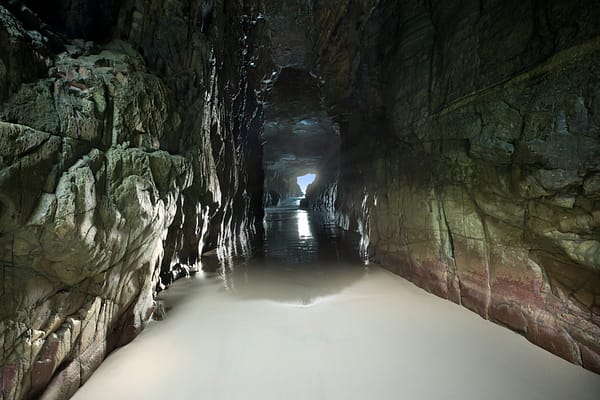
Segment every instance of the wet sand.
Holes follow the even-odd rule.
[[[154,322],[132,343],[114,352],[73,399],[335,399],[600,399],[600,376],[573,365],[533,345],[517,334],[484,320],[470,311],[425,292],[403,279],[375,265],[364,266],[358,259],[339,259],[344,252],[332,226],[322,224],[302,210],[269,210],[267,217],[267,240],[262,257],[234,262],[217,273],[205,273],[177,282],[160,296],[168,311],[165,321]]]

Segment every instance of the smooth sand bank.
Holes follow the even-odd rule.
[[[366,269],[358,265],[314,266],[242,265],[224,274],[203,275],[178,282],[161,295],[169,311],[166,320],[152,323],[133,343],[114,352],[75,396],[75,400],[116,399],[419,399],[513,399],[517,400],[542,399],[600,399],[600,376],[573,365],[533,345],[517,334],[482,319],[472,312],[429,294],[401,278],[373,265]]]

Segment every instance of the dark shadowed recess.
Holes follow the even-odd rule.
[[[102,43],[110,39],[117,20],[120,7],[124,1],[116,0],[24,0],[23,2],[35,12],[43,21],[62,33],[73,38],[81,38]]]

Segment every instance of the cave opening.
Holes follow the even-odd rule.
[[[141,398],[276,399],[312,399],[417,398],[505,399],[560,398],[596,400],[600,391],[600,44],[600,8],[597,0],[509,1],[468,2],[456,0],[272,0],[250,1],[204,0],[0,0],[0,343],[0,400]]]
[[[358,240],[342,242],[335,220],[333,205],[335,193],[325,190],[329,186],[334,186],[339,172],[339,161],[340,143],[337,126],[324,109],[320,81],[305,69],[297,67],[286,67],[277,73],[265,106],[263,136],[263,167],[265,172],[264,191],[265,221],[264,254],[266,262],[302,263],[304,271],[320,271],[315,263],[326,260],[331,261],[345,259],[358,260],[358,252],[352,248]],[[329,194],[329,201],[323,201],[324,192]]]
[[[317,176],[315,173],[307,173],[307,174],[299,176],[297,176],[296,181],[299,186],[302,193],[305,197],[307,190],[308,186],[312,184],[315,180]]]
[[[333,212],[333,208],[324,207],[317,197],[325,186],[334,184],[338,176],[340,143],[337,125],[332,120],[324,108],[319,80],[303,68],[284,68],[276,75],[276,79],[268,96],[264,112],[263,145],[263,167],[265,172],[264,191],[265,195],[264,200],[265,207],[295,204],[314,211],[329,213]]]

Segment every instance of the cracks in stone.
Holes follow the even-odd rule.
[[[15,155],[15,158],[23,158],[34,153],[39,149],[49,142],[51,138],[55,135],[50,135],[34,147],[27,149],[21,153]],[[34,128],[28,127],[29,128],[33,129]],[[22,125],[25,126],[27,125]]]
[[[436,117],[448,114],[475,101],[477,98],[482,97],[500,88],[515,85],[527,80],[531,80],[546,75],[553,69],[570,64],[582,56],[595,52],[600,44],[600,36],[583,43],[564,50],[560,51],[529,69],[513,76],[496,82],[480,89],[473,91],[455,99],[434,112],[429,117]]]
[[[544,293],[544,282],[549,286],[550,292],[549,294],[558,298],[558,291],[546,268],[545,269],[544,265],[532,259],[528,254],[529,259],[536,264],[539,268],[542,275],[542,281],[539,288],[540,293]],[[529,255],[533,252],[546,252],[542,249],[529,249]]]
[[[491,284],[492,276],[490,267],[491,263],[489,246],[491,242],[486,221],[487,214],[482,210],[472,196],[468,196],[476,210],[478,219],[482,227],[483,238],[477,240],[482,243],[484,254],[483,253],[486,278],[486,290],[485,318],[488,319],[492,295]],[[462,191],[463,195],[467,191]]]
[[[480,108],[476,105],[473,107],[474,111],[475,115],[476,115],[479,122],[479,133],[476,135],[479,137],[484,137],[485,127],[486,129],[485,121],[483,115]],[[471,140],[469,140],[473,137],[469,138],[468,143],[469,148],[467,151],[470,153]]]
[[[435,69],[435,51],[438,34],[433,18],[433,9],[432,0],[426,0],[426,7],[428,14],[429,19],[432,27],[432,33],[431,48],[429,56],[429,74],[428,97],[427,103],[428,105],[428,114],[430,117],[433,113],[433,107],[432,100],[434,97],[435,75],[434,77]]]
[[[522,118],[521,110],[517,107],[512,104],[503,98],[501,98],[500,101],[510,109],[516,111]]]
[[[559,53],[550,59],[540,64],[525,71],[499,82],[488,81],[484,83],[493,83],[477,91],[473,91],[447,105],[440,107],[438,102],[430,100],[433,92],[439,93],[443,92],[442,82],[436,89],[433,80],[434,59],[436,55],[441,62],[444,57],[443,53],[435,54],[435,43],[429,68],[430,81],[427,89],[425,81],[420,89],[424,92],[428,89],[430,98],[428,103],[430,113],[428,122],[425,117],[422,130],[426,134],[433,130],[426,124],[438,122],[443,133],[443,124],[447,118],[440,118],[439,122],[432,119],[438,116],[447,115],[451,118],[454,114],[469,113],[468,118],[474,122],[467,132],[459,131],[459,134],[467,133],[476,135],[486,129],[486,135],[491,135],[493,139],[497,134],[499,141],[503,137],[507,137],[513,144],[519,144],[526,134],[526,119],[530,119],[531,123],[536,123],[535,116],[530,117],[529,113],[545,112],[546,103],[541,104],[539,97],[542,97],[545,83],[549,76],[551,83],[555,78],[560,80],[560,74],[564,68],[570,73],[577,69],[573,67],[575,62],[580,63],[585,67],[585,57],[590,57],[595,50],[592,45],[586,48],[580,46],[580,50],[585,50],[586,54],[570,49],[565,50],[574,57],[570,57],[564,52]],[[480,185],[489,178],[504,174],[505,179],[501,183],[501,187],[489,191],[502,193],[503,199],[491,199],[492,202],[505,202],[511,200],[506,198],[514,195],[519,198],[515,214],[505,218],[505,213],[498,213],[492,208],[488,208],[486,203],[479,203],[482,208],[498,216],[491,216],[483,213],[480,208],[477,213],[483,228],[483,235],[476,233],[480,228],[473,229],[471,225],[479,225],[472,211],[472,207],[465,197],[462,210],[472,214],[464,216],[462,229],[459,220],[451,227],[458,231],[467,230],[465,236],[483,236],[483,238],[469,238],[480,241],[468,243],[478,249],[477,253],[483,253],[477,257],[477,264],[481,264],[481,260],[485,258],[485,271],[482,265],[461,265],[460,271],[464,271],[463,277],[469,278],[470,267],[474,268],[479,277],[487,273],[488,299],[488,304],[492,302],[489,300],[491,283],[494,283],[494,301],[498,300],[502,301],[501,297],[503,288],[501,280],[506,274],[511,275],[514,267],[515,272],[522,268],[526,271],[523,276],[527,281],[527,290],[536,291],[534,286],[541,285],[541,289],[548,291],[548,286],[539,282],[542,278],[538,269],[526,261],[522,265],[518,265],[523,254],[527,255],[527,252],[531,246],[545,247],[549,244],[545,242],[540,243],[540,239],[536,238],[532,232],[543,222],[534,220],[530,221],[531,215],[540,214],[534,207],[535,203],[524,205],[525,213],[523,218],[525,222],[521,222],[521,203],[527,203],[527,199],[521,197],[519,192],[522,182],[517,174],[517,169],[530,167],[523,160],[514,158],[508,162],[513,165],[499,167],[491,166],[495,170],[475,178]],[[487,9],[489,3],[478,1],[480,8],[477,23],[484,26],[478,28],[477,34],[486,29],[496,21],[488,19],[491,11],[495,11]],[[509,119],[510,127],[506,124],[500,126],[500,133],[495,130],[495,120],[487,114],[496,111],[492,108],[499,108],[501,112],[510,117]],[[458,280],[458,285],[461,291],[466,290],[466,299],[469,305],[471,298],[471,290],[475,289],[469,279],[462,281]],[[510,235],[505,235],[504,229],[499,230],[497,222],[507,218],[515,223],[511,226],[516,228],[514,234],[512,227]],[[520,59],[537,59],[539,55],[534,53],[533,57],[523,53],[520,46],[527,43],[518,43],[519,47],[515,48],[518,59],[513,61],[513,63]],[[458,234],[455,238],[456,233],[446,227],[449,236],[454,237],[459,252],[463,249],[463,241]],[[530,4],[525,4],[521,9],[525,9],[526,25],[531,23]],[[554,299],[543,294],[535,300],[548,302],[549,308],[553,307]],[[396,232],[388,236],[395,236],[399,245],[404,241],[404,235],[395,228]],[[480,35],[479,44],[483,51],[494,51],[486,46],[484,35]],[[477,168],[488,168],[485,162],[481,162],[466,173],[478,173]],[[526,40],[531,31],[531,25],[523,28],[523,35],[517,31],[516,35],[526,36],[522,39]],[[387,217],[384,212],[374,216],[384,225]],[[508,287],[509,292],[515,289],[517,296],[520,290],[525,290],[525,286],[514,285],[515,287]],[[518,322],[521,318],[517,312],[510,311],[507,318],[514,318]],[[530,45],[530,50],[541,48],[548,49],[549,45],[539,46],[537,42]],[[468,175],[462,182],[463,187],[469,187],[472,181]],[[444,185],[449,182],[456,182],[455,178],[449,173],[444,174],[450,178],[440,184]],[[450,210],[451,203],[446,211],[456,211],[456,215],[460,213],[458,204]],[[548,113],[554,112],[550,104],[557,101],[549,99],[547,109]],[[480,105],[476,116],[471,111],[475,104]],[[483,279],[479,279],[478,288],[483,292]],[[391,183],[386,179],[377,177],[377,182]],[[439,110],[434,114],[430,114],[437,103]],[[516,308],[521,307],[525,310],[526,305],[514,303]],[[483,129],[484,117],[489,126]],[[481,131],[477,126],[477,117],[481,123]],[[543,25],[535,29],[543,33]],[[504,248],[504,244],[498,242],[512,242]],[[483,298],[483,293],[477,293],[479,299]],[[448,215],[452,221],[456,221],[453,215]],[[474,18],[468,20],[469,24],[474,20],[475,15],[470,15]],[[431,1],[424,2],[431,8]],[[390,237],[385,237],[386,241],[392,241]],[[532,329],[535,329],[535,322],[532,322]],[[495,276],[496,281],[492,280],[491,274]],[[590,300],[586,296],[585,300],[588,304]],[[489,184],[494,186],[494,182],[490,180]],[[489,58],[495,58],[493,52]],[[387,244],[380,241],[382,247]],[[486,249],[481,249],[482,242]],[[462,260],[462,253],[457,256]],[[487,312],[494,314],[494,309]],[[573,330],[574,335],[578,335],[577,331]],[[436,36],[435,41],[442,40]],[[474,191],[481,190],[475,186]],[[438,63],[439,68],[445,67]],[[593,96],[587,94],[588,99]],[[512,249],[519,249],[518,253]],[[512,258],[517,254],[519,258]],[[487,243],[491,240],[496,243]],[[475,14],[478,9],[473,9]],[[527,142],[522,145],[527,147]],[[497,168],[498,174],[494,175]],[[448,221],[443,220],[448,226]],[[346,198],[351,197],[347,193]],[[461,284],[465,282],[465,288]],[[526,193],[523,197],[529,196]],[[477,2],[472,5],[477,6]],[[506,121],[500,121],[501,124]],[[396,250],[400,252],[405,250]],[[512,206],[509,211],[513,210]],[[530,232],[526,233],[529,228]],[[502,53],[498,57],[502,57]],[[441,73],[445,71],[437,71]],[[461,147],[460,151],[464,151]],[[542,128],[537,126],[535,128]]]
[[[464,306],[463,294],[464,290],[463,284],[461,279],[460,278],[459,274],[457,274],[456,280],[458,283],[458,304],[462,306]]]
[[[102,142],[104,146],[108,146],[113,145],[113,136],[115,121],[115,103],[112,96],[110,96],[108,86],[104,83],[104,98],[106,102],[106,108],[104,112],[104,117],[102,120],[104,124],[104,128],[102,136]]]
[[[154,235],[158,236],[157,230],[153,229],[155,224],[163,218],[157,213],[151,213],[151,218],[150,226],[144,229],[138,236],[135,230],[131,231],[124,225],[124,221],[120,221],[116,217],[114,225],[111,219],[110,217],[105,225],[113,225],[120,231],[123,231],[123,239],[125,243],[128,247],[125,251],[129,256],[129,258],[125,257],[120,257],[116,264],[117,268],[121,268],[124,270],[128,270],[130,268],[134,269],[139,267],[140,262],[134,258],[137,254],[135,253],[141,253],[144,251],[149,250],[153,252],[156,250],[152,248],[148,249],[148,242],[141,243],[146,235]],[[90,278],[89,281],[83,282],[76,286],[75,290],[79,290],[85,292],[91,292],[98,289],[96,285],[104,283],[106,288],[111,288],[111,283],[104,281],[103,283],[101,274],[98,280],[99,281],[89,282],[94,280],[94,278]],[[224,186],[230,183],[234,186],[240,186],[245,183],[237,181],[238,175],[237,177],[238,172],[219,171],[219,175],[222,175],[220,180]],[[69,356],[72,360],[75,356],[75,362],[79,364],[73,364],[65,363],[65,369],[69,364],[73,370],[69,369],[68,373],[72,372],[77,373],[77,368],[79,368],[80,378],[83,379],[83,369],[86,369],[85,374],[89,373],[88,367],[84,363],[83,365],[78,361],[77,354],[78,350],[76,348],[71,356]],[[103,144],[109,147],[111,139],[110,137],[110,133],[106,133],[112,129],[110,125],[112,118],[108,115],[104,123],[103,130],[104,128],[104,135],[100,130],[98,135],[103,135],[101,139]],[[128,280],[126,279],[122,279],[121,282],[116,282],[117,285],[122,285],[127,283],[125,282],[130,282],[135,285],[136,285],[144,280],[146,271],[144,269],[144,272],[136,273]],[[73,121],[68,118],[80,118],[73,114],[65,119],[64,115],[59,115],[60,120],[58,121],[58,125],[62,126],[61,131],[65,128],[65,124],[71,123],[72,128],[76,128],[77,122],[79,121]],[[19,250],[19,237],[10,237],[5,238],[8,246],[8,240],[12,240],[11,246],[13,265],[14,263],[15,255],[14,253]],[[229,126],[225,126],[227,121],[220,121],[225,125],[220,127],[215,127],[215,132],[217,128],[218,129],[223,132],[219,132],[219,137],[222,136],[228,138],[231,130],[235,130],[238,128]],[[241,106],[242,111],[246,111],[247,114],[251,114],[255,117],[252,118],[258,118],[258,113],[257,115],[255,111],[253,115],[250,107],[253,107],[252,101],[247,104],[245,102],[246,99],[239,99],[235,101],[238,101],[243,103]],[[105,172],[106,179],[105,177],[103,182],[99,178],[95,185],[107,186],[106,187],[105,193],[110,193],[110,187],[113,187],[109,183],[110,179],[115,178],[114,175],[109,177]],[[75,147],[72,152],[66,145],[63,152],[63,153],[68,155],[72,154],[75,159],[79,158],[79,151]],[[230,101],[226,95],[215,92],[210,96],[215,99],[214,102],[218,102],[220,97],[226,99],[225,102]],[[91,273],[96,274],[94,262],[93,260],[80,260],[87,264],[87,268],[92,269]],[[106,204],[98,204],[103,210],[106,205],[110,209],[114,204],[110,204],[110,195],[107,195],[104,201],[106,201]],[[58,91],[54,97],[54,107],[55,109],[59,106],[64,109],[62,106],[65,105],[61,102],[57,102],[56,97],[60,95]],[[181,129],[183,131],[191,126],[192,128],[196,127],[192,124],[190,124],[185,121],[184,122]],[[27,379],[28,378],[27,374],[20,373],[18,380],[19,382]],[[229,200],[224,200],[223,203],[228,203],[222,207],[227,208],[228,213],[232,211],[228,209],[232,208],[231,207]],[[10,271],[3,268],[1,274],[1,276],[5,277],[10,274]],[[223,152],[230,152],[231,143],[228,140],[227,145],[228,149],[224,146]],[[212,171],[213,168],[209,165],[207,168],[211,170],[205,175],[216,175],[216,171]],[[89,236],[91,227],[87,227],[83,229],[84,231],[88,228],[86,232],[80,233],[85,236]],[[225,167],[229,167],[227,161],[223,162],[222,159],[218,160],[219,164]],[[115,279],[120,279],[116,275],[122,272],[116,269],[112,274]],[[104,332],[99,330],[97,334],[99,340],[104,333]],[[84,207],[85,208],[91,208],[83,212],[86,213],[94,209],[99,210],[94,207]],[[139,311],[135,313],[138,314],[135,318],[142,318],[143,316]],[[102,231],[107,231],[106,227],[101,226],[97,227]],[[69,166],[62,166],[58,168],[62,171],[62,170],[66,170]],[[217,80],[221,81],[220,77],[219,79],[213,79],[213,83],[216,88]],[[112,104],[110,102],[110,97],[105,100],[110,104],[106,105],[110,108]],[[253,94],[244,92],[241,96],[250,96]],[[199,179],[213,180],[218,178],[211,178],[205,177]],[[72,212],[68,215],[74,215],[81,214],[80,212]],[[90,330],[91,326],[85,324],[84,329]],[[129,298],[129,294],[123,296],[124,297],[123,301],[125,301]],[[101,171],[106,171],[107,169],[106,165],[103,165]],[[210,186],[211,182],[209,182],[205,185],[203,181],[201,186]],[[109,319],[107,314],[105,318],[100,318],[104,321]],[[21,204],[26,200],[25,195],[21,200]],[[243,166],[239,168],[240,173],[244,171]],[[226,193],[229,197],[233,197],[233,193]],[[35,274],[39,274],[44,275],[40,272],[35,270]],[[232,192],[239,189],[237,187],[233,189],[230,191]],[[215,116],[211,114],[206,116],[210,118]],[[236,224],[239,222],[231,222],[232,228],[234,224]],[[107,313],[110,313],[110,307],[107,307]],[[237,73],[239,71],[232,71],[232,75]],[[239,123],[244,124],[247,122],[243,120]],[[119,247],[122,244],[116,244],[115,248]],[[217,136],[216,132],[213,136],[213,140]],[[121,266],[120,264],[124,263],[125,261],[127,265]],[[58,263],[55,268],[59,268],[61,267]],[[102,189],[98,188],[97,195]],[[74,190],[74,194],[77,195],[77,190]],[[109,235],[111,227],[109,226],[108,229]],[[146,265],[142,268],[151,268]],[[242,151],[245,151],[247,149],[242,147]],[[226,69],[228,67],[226,65],[222,68]],[[107,110],[107,114],[110,114],[110,110]],[[71,139],[74,141],[82,139]],[[186,37],[184,32],[182,37]],[[232,110],[225,110],[224,108],[223,112]],[[242,137],[242,140],[246,140],[246,138]],[[81,125],[82,129],[86,126]],[[242,134],[246,134],[246,132],[241,132]],[[238,168],[238,165],[235,165],[235,168]],[[189,129],[192,131],[196,131],[193,129]],[[205,163],[203,159],[201,163]],[[76,228],[80,228],[80,226],[76,226]],[[71,237],[69,232],[69,235],[66,237]],[[96,293],[88,293],[94,295]],[[213,155],[210,155],[211,160]],[[6,289],[6,286],[1,289]],[[94,221],[96,224],[97,226],[97,221]],[[102,242],[98,244],[101,246]],[[235,8],[235,5],[231,6]],[[219,107],[223,107],[220,104]],[[218,115],[216,118],[220,118]],[[227,175],[224,178],[223,175]],[[154,239],[152,243],[155,243]],[[16,254],[16,255],[18,259],[18,254]],[[109,254],[108,257],[112,257]],[[131,275],[128,272],[127,275]],[[66,183],[69,184],[68,180]],[[82,253],[86,252],[84,250]],[[61,371],[59,368],[59,373]],[[228,168],[224,169],[227,170]]]
[[[448,243],[450,246],[449,251],[450,249],[450,253],[449,255],[456,263],[455,256],[455,251],[454,246],[453,233],[451,230],[450,225],[448,222],[447,216],[442,202],[440,202],[439,206],[442,212],[443,221],[445,225],[448,237]]]
[[[581,344],[575,339],[574,339],[569,331],[565,329],[562,329],[563,334],[565,335],[569,342],[569,343],[575,352],[574,357],[575,355],[575,361],[571,361],[579,365],[583,365],[581,348]]]
[[[489,318],[490,307],[492,302],[492,292],[491,285],[492,275],[490,266],[491,266],[490,252],[489,247],[490,240],[487,225],[484,218],[480,221],[482,222],[484,235],[485,235],[483,244],[485,256],[484,263],[486,271],[487,276],[486,285],[487,290],[486,297],[485,311],[486,315],[485,314],[486,319]]]
[[[513,301],[504,301],[498,302],[498,300],[495,304],[495,308],[506,307],[510,309],[516,310],[526,323],[522,328],[517,328],[499,319],[495,318],[490,318],[490,321],[496,322],[509,329],[513,331],[521,334],[525,336],[528,334],[529,324],[528,325],[529,318],[525,314],[522,305]]]
[[[32,332],[32,328],[25,328],[19,336],[17,336],[13,342],[15,346],[6,347],[6,343],[3,343],[3,355],[2,362],[6,364],[16,350],[20,343],[20,342],[24,342],[31,338]],[[21,322],[16,321],[11,321],[18,324]],[[24,327],[28,326],[24,323],[22,323]],[[6,321],[10,321],[12,320],[4,320]],[[21,357],[17,357],[18,360]]]

